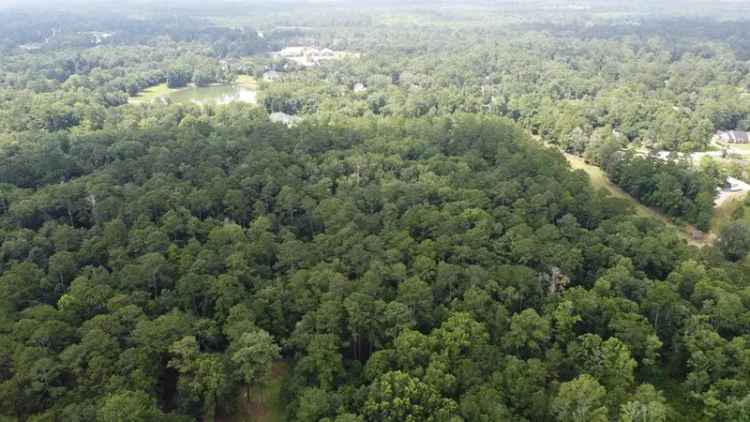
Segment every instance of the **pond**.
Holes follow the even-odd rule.
[[[257,101],[257,95],[256,91],[248,88],[236,85],[215,85],[204,87],[191,87],[179,90],[169,94],[165,97],[174,103],[192,103],[200,105],[222,105],[234,102],[243,102],[255,104]]]
[[[170,89],[166,87],[166,83],[146,89],[138,95],[129,99],[130,104],[149,103],[156,101],[176,103],[191,103],[201,105],[222,105],[234,102],[243,102],[257,104],[257,91],[251,87],[240,84],[215,85],[203,87],[198,87],[192,86],[180,89]]]

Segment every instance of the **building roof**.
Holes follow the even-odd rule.
[[[363,83],[359,82],[361,83],[356,83],[353,88],[353,91],[356,93],[366,92],[367,90],[367,88]]]
[[[733,142],[750,142],[750,133],[743,131],[739,131],[733,130],[735,131],[725,131],[719,132],[719,135],[722,140]]]
[[[272,70],[268,71],[266,71],[263,75],[263,79],[267,81],[280,79],[281,75],[279,72]]]

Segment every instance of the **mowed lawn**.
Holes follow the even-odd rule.
[[[179,90],[177,89],[169,88],[166,83],[162,83],[148,88],[138,93],[136,96],[130,97],[128,102],[131,104],[145,104],[153,102],[155,99],[166,96]]]

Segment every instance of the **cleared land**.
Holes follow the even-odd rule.
[[[131,104],[135,104],[150,103],[157,99],[161,97],[165,97],[171,94],[179,91],[180,89],[169,88],[166,83],[162,83],[148,88],[142,91],[138,94],[136,96],[130,97],[128,102]]]
[[[257,80],[253,77],[248,75],[239,75],[236,80],[234,84],[241,87],[249,89],[256,90],[258,89],[258,84]]]
[[[594,165],[588,164],[580,157],[567,153],[563,153],[566,158],[573,169],[580,169],[585,171],[589,176],[595,189],[605,188],[612,196],[627,200],[632,204],[637,214],[643,216],[656,218],[667,223],[671,223],[667,217],[655,210],[644,205],[610,181],[602,169]]]
[[[691,225],[675,225],[671,219],[656,210],[644,205],[610,181],[605,173],[601,168],[587,163],[580,157],[562,152],[565,157],[573,169],[580,169],[586,172],[589,176],[595,189],[605,188],[613,197],[624,199],[631,203],[636,213],[641,216],[655,218],[663,222],[676,228],[682,238],[686,240],[689,244],[702,247],[713,242],[715,238],[714,233],[707,233],[702,240],[697,240],[693,238],[692,234],[696,229]]]
[[[744,223],[750,225],[750,206],[745,204],[745,196],[735,197],[725,202],[720,206],[714,209],[714,214],[712,219],[711,230],[713,233],[717,233],[727,224],[734,221],[739,221]],[[742,211],[738,210],[742,207]]]
[[[271,378],[267,384],[261,388],[251,388],[250,392],[251,402],[247,403],[244,399],[245,395],[245,389],[250,387],[243,387],[240,401],[239,408],[236,414],[221,418],[217,418],[217,422],[282,422],[284,419],[284,414],[285,404],[281,396],[282,387],[288,375],[289,368],[287,363],[283,361],[279,361],[274,364],[272,371]]]

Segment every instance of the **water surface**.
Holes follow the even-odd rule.
[[[257,101],[257,95],[256,91],[248,88],[236,85],[215,85],[204,87],[190,87],[165,95],[172,103],[192,103],[200,105],[222,105],[234,102],[243,102],[255,104]]]

